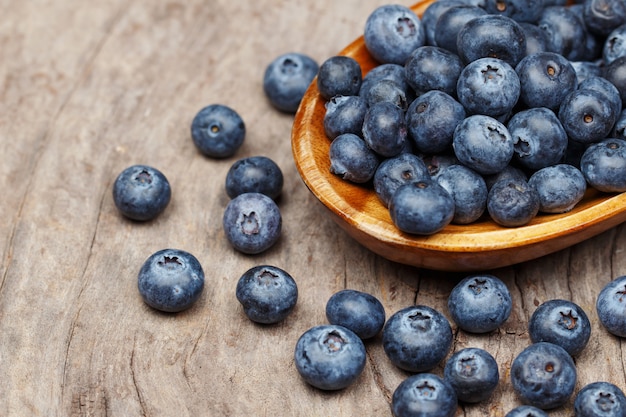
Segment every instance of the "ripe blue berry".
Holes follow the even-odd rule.
[[[425,417],[454,417],[458,406],[455,392],[451,385],[446,381],[435,374],[427,373],[420,373],[422,374],[412,375],[401,382],[395,390],[392,397],[392,410],[394,417],[412,417],[416,416]]]
[[[379,163],[378,157],[374,151],[369,148],[362,138],[352,133],[346,133],[338,136],[331,142],[329,154],[331,164],[330,171],[346,180],[356,183],[364,183],[369,181],[374,175]]]
[[[423,160],[415,154],[404,152],[394,157],[388,158],[382,161],[378,167],[374,175],[373,180],[374,191],[385,206],[388,207],[391,199],[396,190],[402,185],[415,182],[422,179],[430,179],[428,169]]]
[[[531,316],[528,325],[530,339],[533,343],[542,342],[549,342],[560,346],[566,350],[570,355],[575,356],[579,354],[586,346],[591,334],[591,326],[588,317],[582,308],[571,301],[558,299],[554,299],[545,302],[538,306]]]
[[[381,302],[371,294],[355,290],[347,289],[334,293],[327,302],[325,312],[328,320],[330,324],[339,325],[348,328],[358,335],[362,339],[368,339],[377,335],[383,328],[385,321],[385,311]]]
[[[125,169],[119,174],[114,183],[112,192],[114,202],[118,210],[125,216],[131,219],[141,221],[151,220],[164,211],[171,199],[171,190],[169,182],[162,172],[152,167],[144,165],[134,165]]]
[[[247,317],[254,322],[265,324],[277,323],[285,319],[293,310],[296,304],[298,296],[298,291],[296,283],[292,276],[282,269],[271,265],[260,265],[249,269],[239,278],[236,288],[236,298],[241,304]]]
[[[514,227],[526,225],[537,215],[540,205],[539,196],[536,189],[529,185],[527,181],[511,179],[496,182],[491,188],[488,195],[487,204],[487,210],[493,221],[501,226],[510,227]]]
[[[449,323],[443,314],[433,308],[422,305],[416,305],[399,310],[388,319],[383,329],[383,347],[387,356],[394,365],[409,372],[423,372],[431,370],[445,358],[451,348],[452,338],[452,331]]]
[[[228,240],[235,249],[246,254],[256,254],[267,250],[277,242],[280,236],[282,221],[281,213],[276,203],[269,197],[260,193],[243,193],[231,200],[226,207],[223,217],[223,228]]]
[[[362,132],[364,140],[368,147],[378,154],[384,157],[390,157],[398,155],[405,147],[405,143],[407,139],[407,131],[404,111],[391,102],[382,101],[371,105],[368,109],[365,115]]]
[[[181,250],[173,249],[163,249],[151,255],[143,264],[138,275],[138,290],[145,303],[158,310],[166,312],[179,312],[187,309],[198,300],[203,290],[205,277],[201,264],[192,254]]]
[[[499,381],[499,374],[498,365],[495,359],[490,353],[483,349],[477,348],[466,348],[454,353],[447,361],[444,368],[444,379],[454,388],[459,402],[475,403],[487,400],[495,390]]]
[[[436,23],[434,31],[434,38],[436,45],[458,55],[457,44],[457,38],[458,34],[467,23],[473,19],[488,14],[483,8],[470,4],[463,4],[461,5],[453,6],[444,11],[439,17]]]
[[[362,71],[359,63],[353,58],[346,56],[337,55],[329,58],[319,67],[316,84],[321,95],[327,100],[338,95],[347,96],[358,95],[362,81]]]
[[[581,171],[577,168],[568,164],[557,164],[552,166],[548,166],[533,173],[528,181],[529,185],[536,190],[539,200],[539,211],[546,213],[564,213],[569,211],[574,208],[577,203],[581,201],[584,196],[587,187],[587,183]]]
[[[469,275],[463,279],[451,290],[448,300],[448,309],[453,320],[462,330],[473,333],[486,333],[497,329],[508,319],[512,308],[512,301],[510,293],[505,283],[495,276],[488,274]]]
[[[590,89],[577,89],[566,96],[563,100],[558,112],[558,117],[565,131],[570,139],[585,144],[596,143],[608,137],[619,114],[615,111],[615,107],[606,99],[606,95],[596,90]]]
[[[574,405],[575,417],[623,417],[626,413],[626,397],[621,389],[615,385],[611,383],[603,381],[597,381],[586,385],[578,392],[575,398]]]
[[[281,111],[288,113],[295,113],[306,91],[318,72],[319,67],[315,60],[305,54],[297,53],[286,53],[275,58],[266,68],[263,79],[263,88],[266,96],[272,105]]]
[[[504,417],[549,417],[547,413],[539,408],[528,405],[523,405],[516,407],[508,412]]]
[[[345,388],[354,382],[362,372],[365,366],[366,354],[364,345],[360,338],[353,332],[345,327],[334,325],[321,325],[309,329],[301,335],[296,344],[294,356],[296,368],[303,379],[312,386],[324,390],[337,390]]]
[[[596,189],[605,192],[622,192],[626,191],[626,140],[609,138],[597,143],[590,145],[584,152],[581,158],[580,165],[583,174],[590,185]]]
[[[576,367],[570,355],[562,347],[546,342],[539,342],[531,345],[524,349],[513,361],[511,368],[511,382],[515,391],[524,402],[535,407],[546,410],[558,407],[566,403],[574,392],[577,376]]]
[[[324,117],[324,129],[327,137],[332,140],[341,134],[350,133],[357,135],[361,135],[364,118],[367,110],[367,105],[362,96],[335,96],[328,101],[325,105],[326,111]]]
[[[407,81],[416,92],[420,95],[428,92],[432,90],[438,90],[450,95],[455,95],[458,78],[463,68],[463,64],[460,58],[447,50],[438,47],[425,45],[414,50],[408,58],[404,66]]]
[[[234,110],[224,105],[218,104],[212,104],[201,109],[194,118],[191,125],[191,133],[192,139],[195,145],[201,153],[209,157],[216,158],[225,158],[234,155],[244,142],[246,131],[245,125],[240,115]]]
[[[437,178],[437,182],[450,194],[455,203],[454,216],[451,223],[460,224],[468,224],[477,220],[482,216],[486,209],[488,191],[486,183],[482,176],[464,165],[457,164],[446,168]]]
[[[243,193],[252,192],[256,192],[264,194],[275,200],[281,193],[284,181],[282,172],[279,166],[270,158],[263,156],[253,156],[240,159],[231,165],[227,173],[225,183],[226,194],[232,199]]]
[[[626,275],[617,278],[605,285],[598,295],[596,302],[596,309],[600,323],[612,334],[621,337],[626,337]]]

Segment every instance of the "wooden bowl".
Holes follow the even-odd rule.
[[[540,214],[526,226],[512,228],[501,227],[487,218],[469,225],[449,225],[440,232],[430,236],[417,236],[400,232],[393,223],[387,209],[379,200],[371,186],[353,184],[331,173],[329,154],[330,141],[324,131],[325,100],[319,95],[315,79],[304,96],[294,121],[291,140],[295,164],[305,184],[317,199],[326,207],[337,224],[362,245],[374,252],[392,261],[424,268],[446,271],[476,271],[508,266],[540,257],[569,247],[626,221],[626,193],[616,194],[604,194],[589,188],[584,198],[572,211],[564,214]],[[361,36],[339,53],[351,57],[360,63],[364,74],[378,64],[367,51]],[[411,7],[420,16],[432,0],[424,0]]]

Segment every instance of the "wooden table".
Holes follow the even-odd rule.
[[[292,357],[296,339],[310,326],[325,323],[324,303],[335,292],[346,287],[371,292],[383,302],[388,315],[413,303],[427,304],[447,314],[446,296],[463,274],[442,273],[394,264],[369,252],[338,229],[303,184],[296,171],[290,149],[291,115],[278,113],[267,103],[261,86],[265,66],[282,52],[303,52],[322,62],[360,34],[367,16],[382,0],[257,1],[251,2],[222,1],[37,0],[4,3],[0,28],[0,137],[1,143],[0,188],[4,191],[0,204],[0,415],[5,416],[374,416],[389,416],[392,391],[408,374],[392,366],[383,352],[380,337],[366,343],[368,358],[364,372],[355,384],[340,392],[322,392],[306,385],[297,374]],[[602,285],[626,272],[626,228],[622,225],[577,246],[526,264],[492,271],[507,283],[514,297],[513,315],[500,330],[480,337],[455,330],[454,350],[472,346],[487,348],[498,360],[502,380],[490,403],[459,407],[458,416],[502,416],[518,402],[507,375],[514,356],[529,344],[526,322],[538,304],[552,298],[568,298],[585,308],[592,323],[592,340],[577,360],[578,386],[604,379],[626,389],[624,344],[601,328],[593,304]],[[228,200],[224,190],[225,173],[236,158],[261,154],[276,160],[286,176],[283,195],[279,202],[284,221],[282,238],[274,248],[258,256],[241,255],[231,248],[222,232],[221,217]],[[144,305],[137,291],[137,269],[151,253],[170,246],[194,253],[206,269],[206,289],[197,305],[180,314],[161,314]],[[296,310],[285,322],[273,326],[255,325],[245,317],[233,293],[238,277],[251,266],[270,263],[291,272],[301,291]],[[111,197],[112,181],[123,168],[139,162],[161,168],[172,184],[174,199],[158,220],[144,224],[128,221],[117,213]],[[214,161],[201,155],[190,140],[189,125],[197,110],[214,102],[236,108],[247,124],[246,142],[234,158]],[[549,415],[572,416],[572,401]]]

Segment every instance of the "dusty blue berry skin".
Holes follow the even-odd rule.
[[[607,100],[605,95],[598,91],[589,89],[577,89],[566,96],[561,105],[558,112],[558,116],[565,131],[570,139],[587,145],[598,142],[608,137],[618,116],[610,102]]]
[[[601,76],[602,74],[602,70],[599,61],[578,61],[574,62],[570,62],[575,71],[578,83],[580,83],[587,78]]]
[[[509,179],[517,180],[528,181],[528,177],[524,171],[518,167],[511,165],[507,165],[503,170],[495,174],[488,175],[484,176],[485,182],[489,191],[495,183],[501,180],[511,180]]]
[[[588,183],[594,188],[600,191],[607,192],[622,192],[626,191],[626,140],[610,138],[597,143],[590,145],[584,152],[581,158],[580,168]]]
[[[513,139],[515,152],[513,158],[520,165],[531,170],[536,170],[553,165],[561,161],[565,155],[568,144],[568,137],[556,114],[548,108],[540,107],[520,111],[514,114],[506,125]]]
[[[575,417],[623,417],[626,413],[626,397],[621,389],[615,385],[611,383],[603,381],[597,381],[585,385],[576,395],[574,402]]]
[[[577,376],[576,368],[572,358],[562,347],[546,342],[538,342],[526,347],[513,361],[510,374],[511,383],[515,391],[524,403],[546,410],[558,407],[566,403],[574,392]]]
[[[505,16],[520,22],[537,22],[540,16],[546,2],[539,0],[507,0],[503,1],[493,0],[486,0],[485,3],[484,8],[488,13]]]
[[[529,107],[546,107],[554,111],[558,111],[558,109],[565,96],[576,89],[577,85],[577,79],[576,72],[568,60],[561,55],[553,52],[539,52],[534,54],[528,55],[521,60],[515,68],[519,78],[521,87],[520,100]]]
[[[626,109],[623,109],[617,119],[611,134],[611,137],[623,140],[626,140]]]
[[[542,342],[549,342],[560,346],[564,349],[572,356],[578,355],[586,346],[589,340],[591,333],[591,327],[590,322],[584,310],[578,305],[568,300],[556,299],[552,299],[540,304],[531,316],[528,325],[529,334],[530,338],[533,343]]]
[[[583,3],[583,16],[586,26],[590,32],[602,36],[607,36],[616,28],[626,23],[626,3],[620,0],[585,0]]]
[[[395,191],[389,203],[389,210],[391,218],[396,227],[406,233],[418,235],[431,235],[440,231],[451,222],[454,216],[455,202],[451,195],[440,185],[436,181],[429,179],[423,179],[413,183],[402,185]]]
[[[273,199],[261,193],[251,192],[253,193],[244,193],[230,200],[224,212],[223,219],[223,228],[228,240],[235,249],[246,254],[257,254],[265,251],[274,245],[280,237],[282,224],[282,219],[280,211]]]
[[[616,87],[620,93],[621,98],[623,107],[626,107],[626,56],[615,59],[613,62],[612,62],[604,67],[603,70],[602,76],[612,83]]]
[[[466,23],[477,17],[488,14],[484,9],[475,5],[467,4],[455,6],[449,8],[441,14],[437,21],[435,28],[435,41],[436,45],[458,55],[457,44],[457,36]]]
[[[271,324],[281,322],[293,311],[298,299],[298,290],[296,282],[290,274],[278,267],[270,265],[259,265],[249,269],[239,278],[236,288],[236,297],[242,306],[245,314],[252,321],[263,324]]]
[[[359,93],[362,81],[362,71],[359,63],[353,58],[346,56],[337,55],[329,58],[320,65],[318,72],[316,84],[321,95],[327,100],[338,95],[348,96],[355,95]]]
[[[458,402],[454,390],[447,381],[436,375],[431,373],[422,373],[410,376],[400,383],[393,393],[391,406],[394,417],[412,417],[416,416],[425,417],[453,417],[457,411]]]
[[[412,100],[413,96],[412,88],[411,88],[406,79],[404,66],[397,64],[387,63],[376,66],[372,69],[364,76],[359,93],[361,97],[366,98],[369,94],[369,90],[379,83],[380,81],[387,80],[392,81],[402,88],[408,100]]]
[[[281,194],[284,180],[282,172],[279,166],[270,158],[263,156],[253,156],[240,159],[231,165],[227,173],[225,183],[225,187],[227,194],[231,199],[241,194],[249,192],[256,192],[264,194],[275,200]]]
[[[357,135],[361,135],[364,118],[367,110],[367,105],[364,99],[360,96],[335,96],[328,101],[325,105],[326,110],[324,118],[324,129],[327,137],[332,140],[341,134],[350,133]]]
[[[626,276],[620,276],[605,285],[600,292],[596,300],[596,311],[601,324],[612,334],[619,337],[626,337]]]
[[[458,78],[464,66],[459,56],[442,48],[425,45],[414,50],[408,58],[404,66],[405,67],[406,79],[409,84],[419,96],[432,90],[438,90],[454,96],[456,92]]]
[[[415,154],[405,152],[393,157],[383,160],[378,167],[374,175],[373,180],[374,191],[383,204],[388,207],[391,199],[396,190],[402,185],[425,179],[430,178],[429,172],[423,160]]]
[[[379,163],[376,153],[368,147],[365,141],[355,134],[347,133],[338,136],[331,142],[329,154],[331,163],[330,171],[346,180],[356,183],[365,183],[371,180],[375,173]]]
[[[510,293],[505,283],[494,275],[488,274],[478,274],[465,277],[451,291],[448,300],[448,309],[452,319],[462,330],[472,333],[486,333],[497,329],[508,319],[512,308],[512,301]]]
[[[466,118],[459,124],[455,130],[452,143],[455,155],[461,163],[484,175],[494,174],[504,169],[512,159],[514,152],[514,144],[513,139],[505,125],[491,117],[483,115],[474,115]]]
[[[549,417],[547,413],[539,408],[528,405],[523,405],[516,407],[508,412],[504,417]]]
[[[537,25],[545,31],[548,36],[549,46],[548,50],[559,54],[571,61],[585,60],[587,51],[586,48],[588,33],[582,20],[568,6],[550,6],[543,9]]]
[[[447,356],[452,344],[452,331],[449,323],[442,313],[430,307],[424,305],[408,306],[396,312],[388,319],[383,329],[383,347],[387,356],[394,365],[409,372],[426,372],[434,368]]]
[[[158,310],[166,312],[179,312],[187,309],[198,300],[203,290],[205,277],[201,264],[196,257],[186,251],[175,249],[163,249],[152,254],[143,264],[138,275],[138,290],[145,303]]]
[[[572,165],[566,164],[558,164],[543,168],[533,173],[528,181],[530,186],[536,190],[539,198],[539,211],[545,213],[563,213],[568,212],[576,206],[582,199],[587,188],[587,183],[581,171]]]
[[[364,368],[366,359],[366,352],[362,340],[352,331],[342,326],[334,325],[320,325],[311,328],[303,333],[296,343],[294,355],[296,369],[304,380],[311,385],[322,390],[339,390],[345,388],[357,380]]]
[[[495,183],[491,188],[488,195],[487,206],[487,210],[493,221],[501,226],[510,227],[516,227],[525,225],[531,221],[537,215],[540,205],[539,197],[537,191],[525,181],[519,180],[503,180]]]
[[[606,100],[611,104],[613,111],[617,117],[622,109],[622,104],[620,94],[617,88],[610,82],[607,79],[600,76],[593,76],[587,78],[579,83],[578,89],[582,90],[589,89],[597,91],[603,94]]]
[[[429,4],[422,15],[421,21],[424,27],[426,39],[425,41],[425,45],[436,46],[435,37],[435,28],[439,17],[447,10],[451,7],[466,4],[461,0],[439,0]]]
[[[264,92],[270,103],[279,110],[288,113],[295,113],[307,89],[319,71],[319,66],[315,60],[305,54],[292,52],[281,55],[274,59],[266,68],[263,79],[263,86]]]
[[[546,33],[535,24],[526,22],[518,22],[520,26],[524,32],[526,43],[525,56],[535,53],[548,51],[548,41]]]
[[[403,111],[407,109],[408,103],[406,93],[398,83],[392,80],[383,79],[369,88],[366,95],[363,96],[368,107],[371,107],[380,102],[388,102],[394,105]]]
[[[369,339],[377,335],[382,329],[384,325],[386,317],[384,308],[381,302],[373,295],[360,291],[350,289],[346,289],[334,293],[329,299],[326,304],[325,311],[326,317],[330,324],[339,325],[350,329],[362,339]]]
[[[456,126],[462,122],[466,116],[465,110],[462,105],[451,96],[442,91],[433,90],[419,96],[410,104],[405,116],[409,140],[413,141],[416,151],[428,154],[435,154],[450,151],[453,137]]]
[[[366,47],[372,56],[380,63],[390,63],[403,65],[412,51],[425,44],[425,31],[420,19],[412,10],[405,6],[392,4],[377,7],[367,18],[364,30],[364,39]]]
[[[481,175],[467,167],[462,165],[452,165],[446,169],[438,176],[437,181],[452,197],[455,203],[454,217],[451,222],[457,224],[468,224],[477,220],[482,216],[486,209],[488,190],[484,179]]]
[[[118,210],[125,216],[131,219],[139,221],[146,221],[154,218],[164,211],[171,199],[171,188],[169,182],[162,172],[152,167],[144,165],[134,165],[125,169],[119,174],[114,183],[112,191],[113,195],[113,200]]]
[[[495,359],[490,353],[483,349],[477,348],[464,348],[454,353],[446,362],[444,369],[444,379],[454,388],[459,402],[475,403],[487,400],[492,394],[496,388],[499,382],[499,374],[498,365]]]
[[[513,67],[502,60],[495,58],[486,57],[477,59],[466,65],[460,73],[457,83],[457,96],[459,101],[465,108],[469,114],[480,114],[495,117],[509,113],[517,103],[521,93],[520,80]]]
[[[191,124],[191,136],[194,143],[201,153],[209,157],[216,158],[225,158],[234,155],[244,142],[246,133],[246,129],[244,121],[238,113],[230,107],[219,104],[212,104],[201,109],[195,116]]]
[[[404,149],[407,138],[407,131],[404,111],[392,103],[383,101],[376,103],[368,108],[364,119],[362,132],[364,140],[368,147],[381,156],[388,157],[396,156]]]
[[[604,63],[609,64],[618,58],[626,55],[626,22],[624,24],[614,29],[607,37],[603,45],[602,58]]]
[[[432,179],[436,181],[441,174],[450,166],[460,164],[460,162],[457,157],[453,154],[447,153],[438,154],[428,155],[422,157],[427,167],[429,174]]]
[[[515,20],[507,16],[495,14],[488,14],[471,20],[460,30],[457,36],[457,48],[460,59],[466,64],[481,58],[489,57],[501,59],[514,68],[526,54],[526,38],[524,30]]]

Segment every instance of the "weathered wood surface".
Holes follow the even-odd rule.
[[[391,392],[408,374],[393,367],[385,357],[379,338],[367,343],[368,363],[357,383],[342,392],[326,393],[309,387],[298,377],[292,358],[295,341],[306,328],[325,322],[324,305],[331,293],[347,287],[371,292],[382,300],[388,315],[412,303],[428,304],[445,312],[447,294],[462,274],[445,274],[394,264],[368,252],[337,228],[303,185],[293,164],[289,142],[292,116],[277,113],[266,101],[261,88],[264,68],[278,53],[301,51],[322,62],[360,34],[367,16],[383,0],[306,1],[162,1],[104,0],[96,2],[35,0],[3,3],[0,27],[0,188],[4,191],[0,205],[0,416],[129,416],[312,415],[321,416],[390,415]],[[604,283],[626,272],[626,229],[623,225],[574,247],[524,265],[493,271],[509,285],[515,300],[512,316],[500,331],[477,337],[455,330],[455,349],[471,346],[485,347],[498,359],[502,381],[489,403],[459,407],[458,416],[500,416],[519,403],[510,386],[507,372],[515,355],[529,344],[526,322],[536,305],[551,298],[569,298],[586,309],[592,322],[592,341],[578,359],[578,386],[597,380],[608,380],[626,390],[622,341],[607,334],[600,326],[594,308],[595,297]],[[236,158],[261,154],[273,158],[285,173],[285,188],[280,204],[284,221],[283,236],[276,246],[263,255],[247,256],[234,252],[221,231],[221,216],[228,199],[223,188],[224,176],[234,158],[217,161],[199,155],[189,137],[189,123],[201,106],[219,102],[235,108],[245,120],[249,134]],[[142,302],[135,287],[139,266],[152,253],[167,246],[194,252],[205,268],[208,283],[200,301],[188,311],[176,315],[155,313]],[[296,311],[281,325],[259,327],[245,318],[234,296],[235,281],[247,269],[263,262],[289,270],[299,284],[300,296]],[[152,223],[139,224],[126,221],[116,211],[111,198],[111,182],[124,167],[138,162],[161,168],[172,184],[174,198],[165,213]],[[571,402],[549,415],[572,416]]]

